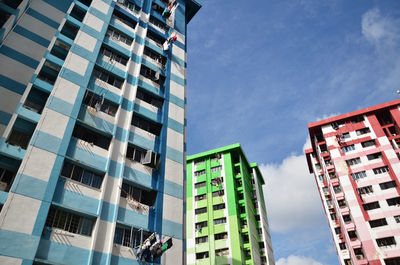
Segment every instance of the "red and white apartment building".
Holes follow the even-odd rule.
[[[310,173],[314,173],[315,178],[341,265],[366,265],[400,265],[400,108],[400,99],[390,102],[315,122],[308,125],[312,148],[305,151]]]

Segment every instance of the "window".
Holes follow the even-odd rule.
[[[145,46],[143,53],[145,55],[146,55],[162,65],[165,66],[166,62],[167,62],[167,58],[160,54],[155,52],[149,48]]]
[[[368,160],[372,160],[377,159],[382,157],[382,156],[381,152],[377,152],[379,153],[375,153],[373,154],[367,155]]]
[[[338,185],[339,186],[334,186],[333,189],[335,193],[338,193],[342,191],[340,186]]]
[[[103,98],[103,96],[98,95],[88,91],[87,90],[83,101],[84,102],[82,103],[86,105],[96,109],[98,111],[104,112],[105,113],[113,117],[115,117],[116,113],[118,109],[118,105],[107,100]]]
[[[198,176],[206,174],[206,171],[204,170],[200,170],[202,171],[198,171],[194,172],[194,176]]]
[[[209,253],[208,251],[206,252],[196,253],[196,259],[204,259],[209,257]]]
[[[226,232],[222,232],[224,233],[219,233],[214,235],[215,240],[226,239],[228,238],[228,233]]]
[[[194,165],[197,165],[205,163],[205,160],[196,160],[198,161],[194,161]]]
[[[29,134],[15,129],[12,129],[6,141],[8,144],[19,147],[23,149],[27,149],[28,146],[32,135],[30,132]]]
[[[0,168],[0,191],[3,191],[8,192],[10,189],[14,179],[15,175],[15,173],[9,170],[4,168]]]
[[[243,180],[239,179],[235,181],[237,182],[236,183],[237,187],[242,187],[242,181]]]
[[[211,173],[221,171],[222,170],[222,166],[219,166],[211,168]]]
[[[373,228],[382,226],[387,225],[387,222],[385,218],[381,218],[383,219],[378,219],[369,221],[369,223],[372,229]]]
[[[195,196],[195,201],[198,201],[206,199],[206,194],[202,194],[204,195],[199,195]]]
[[[140,10],[141,8],[133,3],[127,0],[118,0],[117,2],[121,5],[130,10],[136,13],[140,12]]]
[[[219,249],[215,250],[216,257],[217,256],[222,256],[229,255],[229,249],[227,248],[222,248],[224,249]]]
[[[388,166],[386,166],[382,167],[373,169],[374,174],[381,174],[387,172],[389,172],[389,170]]]
[[[202,207],[204,208],[195,209],[195,214],[197,215],[198,214],[202,214],[207,212],[207,208],[206,207]]]
[[[392,181],[381,183],[379,184],[381,189],[383,190],[391,188],[397,187],[396,181],[392,180],[394,181]]]
[[[218,190],[220,191],[216,191],[212,192],[212,196],[214,197],[223,196],[224,194],[224,190]]]
[[[352,173],[351,175],[353,180],[356,180],[367,177],[366,172],[367,171],[359,171],[361,172]]]
[[[132,248],[137,246],[140,245],[141,238],[141,234],[142,230],[137,229],[133,227],[125,227],[117,225],[115,231],[114,239],[114,243],[117,244]],[[151,234],[148,232],[143,231],[143,239],[147,239],[145,238],[149,237],[144,234]]]
[[[222,224],[226,223],[226,218],[224,217],[222,218],[214,219],[214,225]]]
[[[128,58],[119,54],[114,51],[103,46],[100,51],[104,56],[108,58],[108,60],[117,62],[125,66],[127,64],[128,60]]]
[[[396,215],[398,216],[394,216],[395,221],[398,223],[400,223],[400,215]]]
[[[51,227],[58,228],[72,233],[90,236],[92,232],[92,229],[94,222],[93,220],[75,214],[51,207],[48,214],[46,221],[46,226]]]
[[[200,182],[195,184],[195,188],[199,188],[204,187],[206,186],[206,182],[204,181],[205,182]]]
[[[114,10],[113,17],[120,21],[126,25],[134,29],[135,29],[136,25],[137,24],[135,20],[126,15],[119,11],[115,9]]]
[[[364,121],[364,117],[362,116],[358,116],[354,117],[352,120],[351,118],[351,123],[354,123],[352,124],[362,122]]]
[[[351,240],[353,240],[357,239],[357,235],[355,230],[351,230],[353,231],[348,231],[348,234]]]
[[[126,183],[122,183],[121,197],[127,198],[125,197],[129,196],[134,200],[142,204],[149,206],[153,206],[155,202],[157,194],[157,192],[152,190],[147,190],[149,191],[131,185]]]
[[[61,172],[61,176],[67,178],[68,178],[81,183],[95,188],[100,189],[102,182],[103,177],[99,174],[93,172],[89,170],[70,163],[67,161],[65,161]]]
[[[349,146],[345,146],[341,147],[341,151],[344,153],[354,150],[355,150],[355,146],[353,145],[347,145]]]
[[[159,165],[160,159],[160,155],[156,153],[155,153],[151,150],[147,150],[147,151],[140,148],[139,147],[128,144],[128,146],[126,156],[127,158],[140,163],[144,165],[148,166],[152,168],[157,169]]]
[[[396,198],[391,198],[386,200],[389,206],[400,206],[400,197],[394,197]]]
[[[362,142],[361,144],[363,148],[370,147],[370,146],[374,146],[375,144],[375,140],[370,140],[368,141]]]
[[[142,100],[143,101],[151,105],[160,109],[162,108],[164,100],[161,98],[159,98],[145,91],[139,87],[137,92],[136,95],[136,99]],[[196,166],[196,163],[195,164]]]
[[[335,229],[335,233],[337,234],[341,234],[341,229],[342,228],[338,227],[336,228]]]
[[[207,221],[202,221],[204,222],[199,222],[195,224],[196,231],[197,230],[201,230],[203,228],[208,226],[208,225]]]
[[[358,136],[369,133],[370,131],[371,130],[367,127],[368,128],[359,129],[361,130],[356,130],[356,133]]]
[[[400,265],[400,257],[394,257],[396,258],[392,258],[384,259],[385,265]]]
[[[110,27],[109,27],[106,34],[112,39],[115,40],[117,40],[126,44],[130,46],[132,45],[133,39],[122,33]]]
[[[119,89],[121,89],[123,82],[123,80],[111,74],[99,69],[100,68],[94,68],[93,73],[92,75],[98,79],[107,83]]]
[[[350,138],[350,134],[348,131],[347,133],[343,133],[342,135],[344,139]]]
[[[161,29],[164,30],[168,30],[168,28],[166,24],[159,20],[154,17],[155,16],[150,15],[149,22]]]
[[[342,200],[338,200],[338,203],[339,207],[345,207],[346,206],[346,202],[343,198]]]
[[[211,162],[219,162],[220,158],[218,157],[213,157],[212,159],[211,157]]]
[[[223,202],[222,204],[218,204],[213,206],[213,210],[218,210],[225,209],[225,205]]]
[[[363,204],[363,207],[365,211],[371,210],[375,209],[380,208],[379,202],[370,202],[372,203]]]
[[[346,162],[348,166],[355,165],[361,163],[361,161],[359,157],[358,158],[350,159],[351,160],[346,160]]]
[[[197,237],[195,240],[196,244],[199,244],[208,242],[208,236],[204,236],[202,237]]]
[[[345,223],[351,222],[351,218],[350,215],[343,215],[343,219]]]
[[[335,221],[333,220],[336,220],[336,213],[332,213],[330,214],[331,220]]]
[[[132,123],[132,125],[148,132],[154,135],[159,136],[161,131],[162,125],[151,121],[133,113],[131,125]]]
[[[373,189],[371,185],[369,185],[369,186],[357,188],[358,195],[359,194],[368,194],[373,192]]]
[[[377,245],[380,247],[394,245],[396,244],[396,242],[393,236],[389,237],[388,237],[377,239],[376,238]]]
[[[73,136],[82,140],[86,142],[90,145],[95,145],[103,149],[108,150],[111,141],[111,137],[100,134],[92,130],[78,124],[76,124],[74,130],[72,134]],[[89,145],[87,148],[91,149],[90,148]]]

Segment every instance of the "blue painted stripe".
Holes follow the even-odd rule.
[[[172,94],[170,94],[169,101],[182,108],[184,108],[185,104],[184,100]]]
[[[35,18],[39,20],[49,26],[55,29],[57,29],[59,25],[60,24],[55,21],[51,20],[51,19],[44,15],[39,12],[38,12],[33,9],[29,8],[26,12],[26,13]],[[62,1],[61,1],[59,2],[64,2]]]
[[[95,62],[97,58],[98,54],[94,52],[90,51],[83,47],[75,43],[74,43],[71,48],[70,51],[92,62]],[[99,42],[97,42],[96,46],[102,44]],[[94,48],[95,51],[98,49]]]
[[[166,157],[170,159],[179,163],[183,164],[183,152],[177,150],[173,148],[167,146],[166,155]]]
[[[30,145],[35,146],[42,149],[52,153],[57,154],[61,151],[60,150],[62,139],[50,134],[43,132],[39,130],[36,130],[34,134],[30,143]]]
[[[18,33],[18,34],[23,36],[39,44],[44,47],[48,47],[48,46],[50,43],[50,41],[33,32],[28,30],[24,28],[19,25],[18,25],[14,28],[14,32]]]
[[[127,77],[127,83],[131,84],[132,86],[136,86],[138,84],[139,80],[138,78],[133,76],[130,74],[128,74]]]
[[[3,137],[1,140],[0,145],[0,152],[1,154],[5,154],[8,157],[15,158],[13,159],[22,160],[24,157],[26,152],[27,151],[23,149],[9,144],[4,141],[7,140]]]
[[[144,59],[142,59],[142,64],[151,69],[155,71],[161,72],[163,75],[163,70],[162,68],[157,66],[150,62]]]
[[[173,43],[175,44],[174,45],[178,46],[180,48],[185,51],[186,51],[185,46],[185,44],[181,43],[183,42],[177,41]]]
[[[57,9],[65,13],[68,9],[72,1],[72,0],[55,1],[51,0],[43,0],[43,1]]]
[[[130,132],[128,141],[135,145],[145,149],[147,150],[151,150],[156,152],[155,148],[156,150],[155,142],[137,134]]]
[[[100,216],[101,220],[105,221],[114,222],[115,218],[116,206],[117,205],[109,203],[105,201],[103,201]]]
[[[123,98],[121,106],[122,108],[123,109],[127,111],[132,111],[133,109],[134,102],[129,100],[125,98]]]
[[[33,260],[39,243],[40,237],[18,232],[2,229],[0,231],[0,251],[1,255],[8,256],[25,259]]]
[[[8,196],[8,192],[0,191],[0,205],[4,205]]]
[[[90,11],[88,12],[92,14],[103,21],[107,21],[108,16],[106,15],[108,14],[106,14],[101,11],[97,9],[92,6],[89,10]]]
[[[144,187],[150,188],[151,190],[152,186],[152,176],[148,174],[142,172],[138,170],[125,166],[124,169],[123,178],[133,183],[138,184]]]
[[[125,79],[127,74],[126,73],[126,72],[113,65],[109,63],[101,57],[99,57],[96,62],[96,65],[103,69],[105,71],[111,73],[115,76],[119,77],[121,79]]]
[[[55,242],[44,239],[41,239],[40,242],[37,253],[36,258],[47,262],[50,264],[86,264],[82,261],[88,261],[90,256],[90,251],[86,249],[76,247],[70,244],[60,243]]]
[[[64,207],[75,210],[75,211],[84,212],[86,215],[95,216],[97,217],[99,215],[99,211],[100,201],[97,199],[84,195],[84,194],[65,189],[66,179],[60,177],[57,183],[56,189],[54,193],[53,202],[54,202]]]
[[[113,135],[114,130],[116,125],[100,118],[95,115],[91,114],[88,112],[86,107],[82,106],[80,110],[78,115],[78,119],[82,121],[84,123],[101,131],[107,134],[112,135]]]
[[[128,138],[129,131],[124,129],[120,127],[118,127],[116,128],[115,139],[121,142],[126,142],[127,136]]]
[[[42,91],[47,93],[51,93],[52,89],[53,89],[53,85],[50,84],[42,80],[38,79],[36,75],[34,75],[32,79],[33,79],[33,83],[35,87]]]
[[[120,178],[122,174],[123,169],[123,165],[122,164],[112,160],[110,160],[110,163],[108,171],[108,175],[115,178]]]
[[[134,32],[132,28],[132,30],[128,29],[121,25],[116,22],[115,18],[111,18],[110,25],[114,28],[126,35],[130,37],[131,38],[135,38],[136,34]]]
[[[178,76],[171,73],[170,75],[170,79],[175,82],[183,86],[186,84],[186,80],[179,77]]]
[[[12,115],[12,114],[5,112],[0,110],[0,124],[6,125],[6,127],[11,119]]]
[[[161,123],[161,119],[160,115],[151,111],[144,107],[137,104],[134,104],[134,111],[147,118],[155,122],[160,123]]]
[[[106,99],[118,105],[122,102],[122,96],[110,91],[105,88],[99,86],[95,84],[95,79],[93,78],[90,82],[88,87],[90,91],[94,92],[95,94],[100,95],[105,93],[105,99]]]
[[[157,46],[152,43],[150,43],[147,39],[145,42],[146,47],[147,47],[156,52],[162,55],[166,56],[165,52],[164,51],[164,50]]]
[[[23,107],[21,106],[23,105],[19,105],[19,106],[16,112],[17,112],[19,117],[21,117],[26,120],[36,124],[39,122],[41,115],[37,113],[27,109]]]
[[[145,230],[149,230],[149,216],[141,214],[125,208],[119,206],[118,210],[118,214],[117,218],[118,222],[122,222],[127,225],[145,229]]]
[[[107,46],[115,50],[116,50],[122,54],[126,56],[130,57],[131,52],[127,49],[118,44],[116,41],[112,40],[109,36],[105,36],[103,43],[105,44],[106,48]]]
[[[169,128],[173,130],[182,134],[184,133],[184,125],[181,123],[173,119],[169,118],[168,119],[168,128]]]
[[[74,105],[59,98],[54,96],[50,96],[47,102],[46,107],[55,111],[59,113],[63,114],[70,117],[73,111]]]
[[[137,35],[135,37],[135,42],[139,44],[139,45],[143,45],[145,43],[145,39]]]
[[[44,198],[47,185],[47,182],[33,177],[22,174],[17,174],[16,178],[14,182],[15,184],[12,185],[11,191],[18,194],[33,198],[39,200],[43,200]]]
[[[162,222],[162,230],[164,235],[167,235],[175,238],[182,239],[183,225],[166,219],[163,219]]]
[[[177,56],[173,54],[172,53],[171,59],[172,61],[183,67],[186,67],[186,63],[185,61],[181,59]]]
[[[164,185],[164,193],[177,198],[182,199],[183,199],[183,186],[171,181],[167,180],[165,180]]]
[[[9,47],[5,45],[3,45],[0,49],[0,53],[17,61],[29,67],[36,69],[37,65],[38,67],[39,62],[32,58]]]

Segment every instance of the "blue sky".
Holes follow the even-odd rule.
[[[203,0],[201,9],[188,26],[188,55],[187,118],[188,122],[187,151],[192,154],[238,142],[242,145],[249,159],[259,163],[267,183],[265,190],[275,256],[278,265],[333,265],[339,264],[314,181],[307,171],[303,150],[307,139],[307,123],[323,118],[386,102],[399,98],[395,91],[400,88],[400,1],[340,0],[274,0],[267,1]]]

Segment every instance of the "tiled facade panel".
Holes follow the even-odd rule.
[[[0,180],[0,260],[0,264],[127,264],[138,263],[134,247],[127,238],[118,242],[117,229],[142,230],[144,234],[154,232],[173,239],[173,246],[161,258],[151,261],[156,264],[185,264],[183,231],[184,181],[185,131],[186,47],[186,24],[200,7],[195,1],[178,0],[179,8],[167,23],[179,39],[163,51],[149,35],[159,39],[161,46],[170,34],[150,22],[150,15],[164,23],[165,19],[153,10],[155,4],[166,7],[164,2],[157,0],[130,1],[90,0],[49,1],[45,0],[23,0],[0,30],[1,47],[0,52],[0,168],[2,176],[15,176],[11,179],[4,177]],[[154,58],[144,54],[145,46],[152,51]],[[157,61],[158,56],[165,58],[165,67]],[[126,187],[132,187],[127,199]],[[157,72],[167,81],[161,82]],[[136,98],[140,89],[141,99]],[[139,124],[134,118],[140,117]],[[154,104],[160,100],[161,106]]]
[[[398,100],[362,110],[310,124],[309,128],[313,149],[306,150],[310,171],[314,173],[341,264],[391,264],[400,260],[400,249],[397,243],[400,239],[398,231],[400,227],[400,211],[397,206],[400,199],[399,177],[400,151],[399,121],[398,117],[400,100]]]

